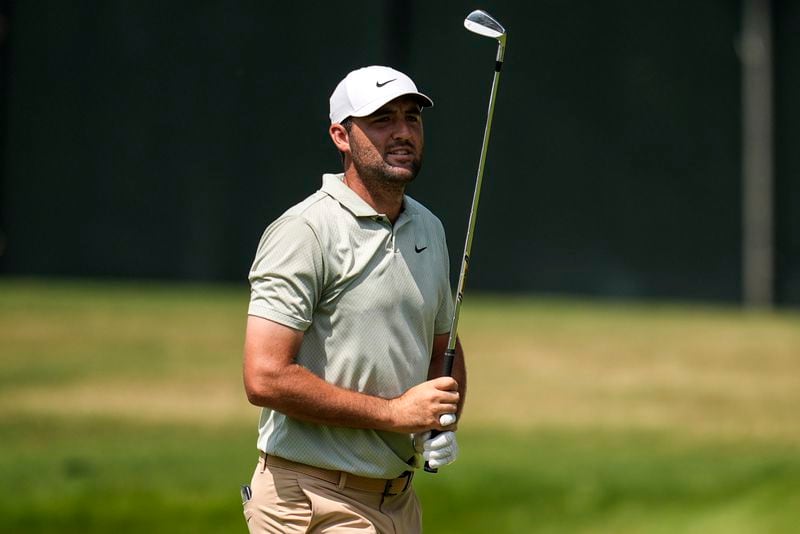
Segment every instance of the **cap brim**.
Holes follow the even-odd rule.
[[[384,95],[380,98],[352,112],[349,116],[354,117],[364,117],[373,113],[387,103],[402,96],[412,96],[417,97],[421,107],[433,107],[434,103],[428,96],[418,92],[399,91],[397,92]]]

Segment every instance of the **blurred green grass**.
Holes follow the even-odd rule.
[[[732,308],[661,304],[616,303],[469,295],[461,324],[471,370],[467,410],[459,431],[462,457],[435,477],[420,472],[415,483],[422,500],[426,532],[739,533],[796,533],[800,517],[800,322],[797,313],[744,313]],[[257,410],[246,403],[241,388],[241,354],[247,286],[172,285],[1,279],[0,296],[0,532],[244,532],[238,492],[253,468]]]

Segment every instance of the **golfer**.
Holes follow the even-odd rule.
[[[434,105],[405,74],[387,67],[371,66],[348,73],[330,96],[330,139],[342,156],[344,173],[322,175],[322,188],[277,218],[263,233],[249,276],[251,288],[244,356],[244,385],[250,403],[262,407],[257,445],[260,455],[250,487],[243,488],[244,514],[251,532],[343,532],[412,533],[421,531],[421,512],[411,479],[425,458],[434,469],[455,461],[458,450],[453,430],[465,399],[466,375],[462,348],[458,345],[452,378],[440,376],[453,309],[446,242],[441,221],[404,191],[421,169],[424,141],[421,109]],[[443,431],[431,440],[429,430]]]

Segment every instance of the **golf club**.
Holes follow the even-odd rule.
[[[465,29],[482,36],[498,40],[498,48],[485,128],[474,193],[470,212],[463,257],[456,294],[456,298],[447,347],[444,355],[443,366],[445,376],[451,376],[456,349],[457,332],[460,313],[466,281],[481,189],[498,85],[506,46],[506,31],[500,23],[485,11],[481,10],[475,10],[468,15],[464,21]],[[425,471],[433,473],[438,471],[426,462],[424,467]],[[431,432],[431,438],[441,433],[435,430]]]

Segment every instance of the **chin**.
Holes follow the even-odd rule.
[[[398,181],[407,183],[413,181],[419,173],[421,165],[416,164],[408,166],[388,166],[386,174],[393,177]]]
[[[397,168],[393,168],[391,172],[387,175],[391,176],[392,180],[399,183],[409,183],[413,181],[416,177],[418,172],[414,169]]]

